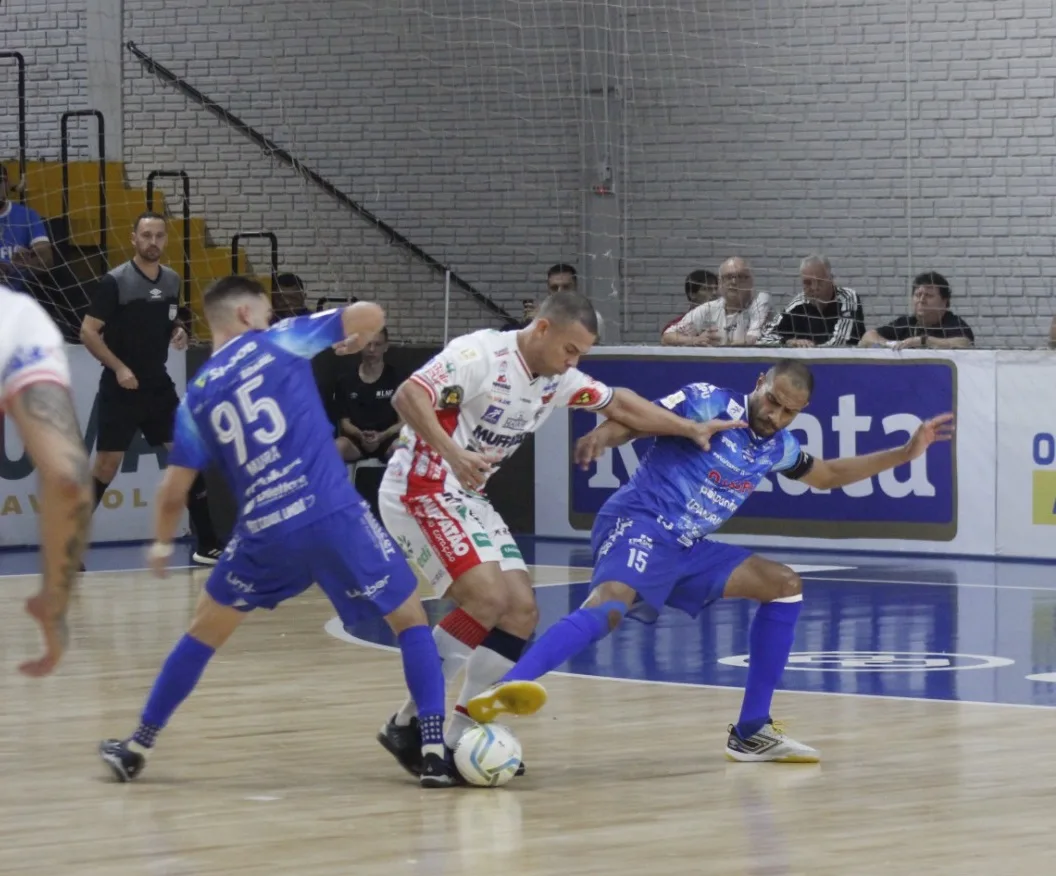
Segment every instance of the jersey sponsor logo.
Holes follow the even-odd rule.
[[[549,393],[544,393],[541,400],[541,404],[544,406],[548,405],[553,399],[556,394],[553,392],[547,392]]]
[[[505,429],[512,431],[522,431],[529,425],[529,420],[521,414],[514,414],[511,416],[507,417],[503,425]]]
[[[9,359],[0,378],[0,382],[6,383],[11,377],[44,361],[49,357],[50,351],[38,345],[16,347]]]
[[[315,495],[311,495],[301,498],[286,506],[261,518],[245,521],[246,528],[252,533],[256,534],[306,512],[315,505]]]
[[[232,357],[228,362],[221,366],[209,367],[204,371],[202,376],[195,381],[195,385],[200,387],[204,386],[205,382],[221,378],[237,366],[243,360],[257,350],[258,346],[255,341],[250,341],[240,348]]]
[[[500,349],[493,352],[493,355],[498,358],[509,355],[509,348],[505,347]]]
[[[254,584],[244,581],[232,572],[228,572],[225,577],[226,583],[236,590],[243,593],[250,593],[254,592]]]
[[[151,300],[157,300],[161,299],[164,294],[163,291],[157,288],[152,288],[149,293]]]
[[[485,412],[481,418],[482,421],[494,425],[498,424],[503,414],[503,408],[497,405],[489,405]]]
[[[390,576],[386,575],[381,579],[365,587],[347,590],[346,593],[350,598],[373,598],[383,591],[387,586],[389,582]]]
[[[443,360],[438,358],[433,360],[429,363],[419,372],[419,376],[428,384],[433,386],[442,384],[447,379],[450,374],[454,373],[454,367]]]
[[[671,410],[681,403],[685,401],[686,397],[685,392],[681,390],[671,394],[661,399],[661,405]]]
[[[603,398],[603,394],[601,389],[595,385],[590,385],[579,390],[575,393],[569,403],[569,407],[593,407],[599,405]]]
[[[526,433],[522,433],[513,435],[497,434],[486,428],[478,425],[473,432],[473,437],[483,444],[491,447],[506,448],[518,447],[527,437]]]
[[[438,395],[440,407],[443,409],[449,409],[458,407],[462,402],[464,395],[463,387],[457,385],[449,386],[443,388]]]
[[[178,312],[178,306],[175,304],[170,304],[168,312],[168,320],[173,321],[177,318]]]
[[[726,411],[732,420],[738,420],[742,418],[745,413],[745,408],[741,405],[731,399],[727,405]]]
[[[474,348],[466,348],[460,351],[459,356],[460,359],[466,361],[472,361],[479,358],[479,353]]]
[[[726,489],[736,492],[749,493],[755,488],[755,481],[749,479],[739,480],[726,478],[719,472],[712,468],[707,475],[709,482],[720,489]]]
[[[495,390],[499,392],[506,393],[510,393],[510,387],[508,379],[504,373],[500,373],[492,385]]]

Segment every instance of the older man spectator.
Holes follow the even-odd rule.
[[[742,258],[732,257],[721,264],[719,275],[719,296],[693,309],[663,333],[661,340],[662,345],[683,346],[750,346],[757,343],[769,318],[770,298],[766,292],[755,293],[754,278],[749,264]]]
[[[899,317],[890,323],[866,332],[861,341],[861,346],[886,346],[898,349],[926,348],[945,349],[964,349],[974,346],[974,335],[971,328],[965,321],[950,310],[951,287],[945,277],[938,272],[930,271],[915,276],[912,285],[912,298],[913,314]]]
[[[716,299],[719,293],[719,280],[717,275],[711,271],[699,269],[690,273],[686,278],[684,288],[686,298],[689,303],[689,309],[683,314],[671,320],[661,331],[661,336],[681,321],[689,312],[703,304]]]
[[[852,289],[839,286],[834,282],[830,261],[824,255],[809,255],[800,262],[800,274],[802,291],[771,324],[760,341],[760,345],[798,347],[836,347],[856,345],[865,332],[864,315],[857,293]]]

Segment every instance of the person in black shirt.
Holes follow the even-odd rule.
[[[278,274],[275,279],[277,288],[272,294],[273,322],[286,318],[311,314],[307,304],[305,285],[302,279],[295,274],[289,273]]]
[[[104,366],[99,385],[96,456],[93,466],[96,508],[100,503],[137,431],[141,431],[149,445],[171,447],[174,419],[179,400],[173,383],[166,370],[168,348],[185,349],[188,343],[187,331],[178,321],[181,280],[173,270],[159,264],[168,237],[165,217],[147,211],[138,217],[132,230],[133,259],[111,270],[99,283],[81,326],[80,337],[86,348]],[[200,476],[191,492],[188,507],[198,543],[192,558],[201,565],[215,565],[221,552],[209,513],[205,481]]]
[[[969,325],[949,309],[951,289],[945,277],[937,272],[931,271],[917,275],[912,282],[913,314],[902,316],[887,324],[866,333],[861,341],[861,346],[887,346],[898,349],[916,348],[963,349],[974,347],[974,335]]]
[[[818,347],[856,346],[865,331],[863,310],[855,290],[835,285],[829,260],[824,255],[809,255],[800,263],[800,276],[803,290],[782,313],[775,317],[759,341],[759,346]]]
[[[402,424],[390,400],[405,377],[385,361],[385,354],[388,348],[388,329],[384,330],[363,349],[358,368],[344,373],[338,377],[337,396],[340,435],[337,440],[338,448],[345,462],[354,462],[364,459],[388,460]]]

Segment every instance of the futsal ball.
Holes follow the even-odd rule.
[[[521,764],[522,748],[520,742],[509,728],[500,724],[483,724],[471,728],[462,735],[454,751],[455,764],[462,777],[471,785],[483,787],[496,787],[506,784],[515,775]]]

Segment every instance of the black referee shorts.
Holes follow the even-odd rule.
[[[124,452],[129,448],[137,431],[141,431],[148,444],[157,447],[172,441],[175,415],[179,400],[174,386],[170,381],[167,385],[129,390],[107,383],[100,384],[98,404],[98,428],[96,450],[103,452]]]

